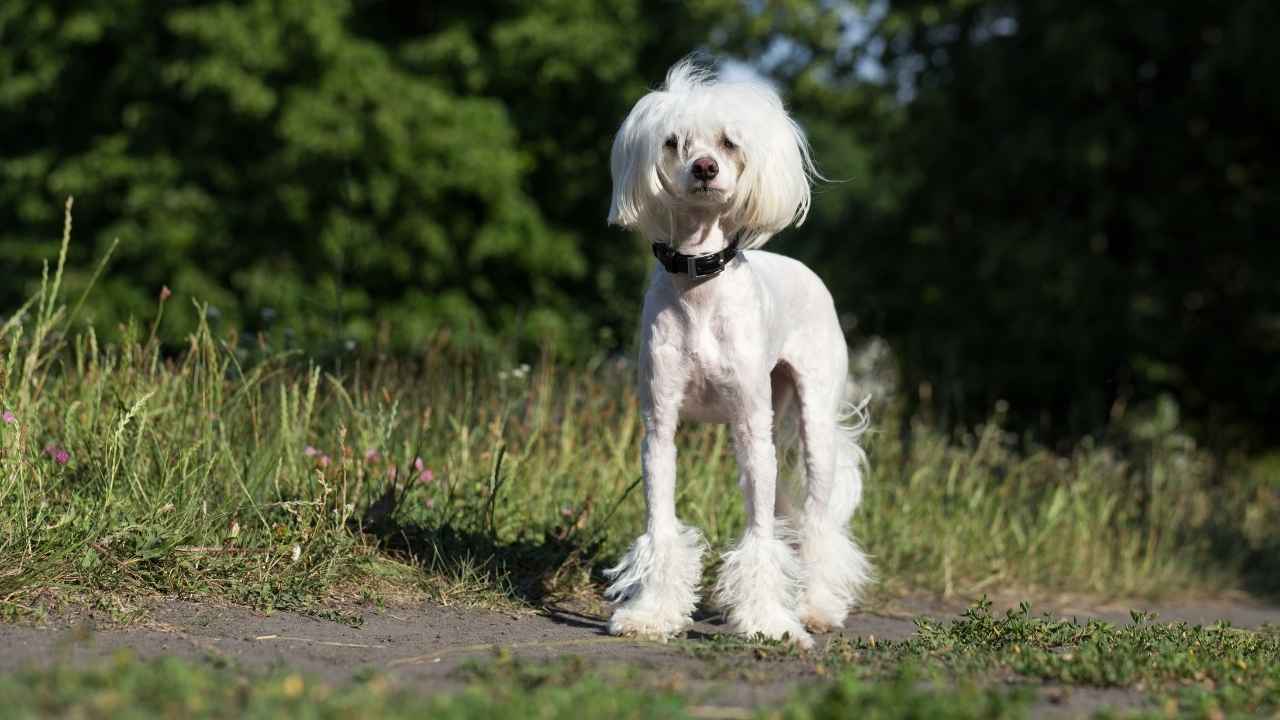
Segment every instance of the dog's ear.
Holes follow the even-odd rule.
[[[745,247],[759,247],[772,235],[792,224],[801,225],[807,216],[811,200],[811,182],[818,174],[813,166],[807,141],[802,130],[786,112],[781,100],[773,89],[761,83],[743,83],[740,89],[743,113],[738,116],[748,136],[742,146],[745,160],[739,181],[738,224],[743,229]]]
[[[630,229],[642,227],[647,215],[653,211],[653,204],[662,190],[657,164],[660,139],[654,126],[658,113],[657,105],[661,102],[660,93],[651,93],[639,101],[623,123],[614,139],[610,160],[613,189],[608,223]]]

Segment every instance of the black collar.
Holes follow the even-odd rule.
[[[653,253],[668,272],[675,274],[685,273],[695,280],[719,275],[739,253],[738,246],[741,233],[737,233],[727,247],[717,252],[697,255],[688,255],[677,252],[670,244],[658,242],[652,244]]]

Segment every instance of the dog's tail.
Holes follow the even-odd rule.
[[[866,454],[859,441],[870,425],[870,416],[868,408],[871,399],[869,395],[858,402],[847,402],[843,408],[837,424],[836,441],[837,448],[836,471],[836,486],[832,503],[832,517],[846,523],[862,500],[863,481],[868,472],[869,466]]]
[[[868,459],[859,441],[870,425],[869,405],[871,398],[867,396],[857,402],[845,402],[837,421],[836,444],[836,485],[829,506],[829,517],[843,524],[848,520],[861,502],[864,477],[868,474]],[[806,489],[803,451],[800,433],[798,410],[791,398],[786,398],[775,410],[775,440],[779,461],[779,479],[776,506],[778,515],[793,518],[798,517],[798,511],[803,505]]]

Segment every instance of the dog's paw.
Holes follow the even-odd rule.
[[[801,615],[801,621],[806,629],[811,633],[816,634],[826,634],[837,628],[842,627],[842,622],[836,622],[827,617],[815,614],[807,613]]]
[[[771,640],[780,640],[788,642],[801,649],[810,649],[814,647],[814,641],[811,635],[799,621],[789,614],[778,613],[776,616],[745,621],[739,620],[735,625],[735,631],[749,638],[762,637]]]
[[[842,626],[848,613],[848,608],[845,600],[831,593],[825,593],[810,591],[805,594],[800,603],[799,618],[806,628],[812,633],[825,633]]]
[[[630,608],[625,605],[616,609],[609,620],[608,631],[611,635],[661,641],[665,642],[670,638],[683,632],[693,623],[689,617],[673,613],[662,613],[646,608]]]
[[[800,619],[813,632],[824,632],[842,626],[851,607],[856,604],[862,590],[870,581],[872,573],[869,561],[845,528],[832,526],[821,521],[808,520],[802,524],[802,539],[800,554],[805,570],[804,588],[797,606]]]

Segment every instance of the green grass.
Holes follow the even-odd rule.
[[[864,675],[884,675],[904,666],[928,667],[938,676],[990,681],[1009,676],[1073,686],[1135,688],[1150,696],[1156,705],[1190,715],[1280,713],[1280,628],[1268,626],[1254,632],[1222,624],[1207,626],[1157,622],[1154,616],[1134,612],[1131,624],[1120,625],[1094,620],[1086,621],[1034,616],[1027,603],[996,617],[985,602],[970,608],[962,617],[948,623],[920,618],[916,635],[902,642],[877,642],[871,639],[837,640],[828,646],[824,660],[837,668],[855,668]]]
[[[10,718],[82,717],[148,718],[159,717],[222,718],[269,718],[292,717],[329,718],[542,718],[567,717],[668,718],[676,715],[684,703],[674,694],[609,687],[596,677],[552,678],[543,673],[500,672],[488,681],[476,681],[460,692],[431,696],[392,686],[386,679],[378,676],[338,688],[292,672],[257,677],[221,667],[169,659],[141,662],[123,654],[107,665],[89,669],[60,668],[48,671],[27,672],[0,679],[0,700]]]
[[[584,663],[575,660],[539,666],[500,660],[480,670],[462,691],[431,695],[378,676],[336,687],[292,672],[253,676],[228,668],[171,659],[142,662],[122,653],[110,663],[93,668],[30,671],[0,678],[0,700],[10,718],[161,717],[206,718],[435,718],[655,718],[740,717],[738,710],[726,715],[719,707],[693,705],[673,691],[659,688],[637,676],[623,677],[583,671]],[[782,707],[763,709],[758,716],[799,720],[846,717],[975,719],[1024,717],[1030,694],[966,686],[955,690],[924,687],[909,673],[874,684],[847,675],[817,691],[802,692]]]
[[[441,603],[535,605],[564,595],[597,596],[599,569],[618,556],[642,526],[638,410],[630,371],[608,363],[567,369],[546,360],[529,369],[454,355],[444,339],[415,359],[347,358],[322,366],[277,349],[269,337],[247,338],[201,325],[180,354],[164,353],[152,330],[127,327],[123,343],[104,347],[78,317],[92,302],[63,304],[60,260],[33,301],[0,327],[0,450],[0,611],[36,614],[57,603],[93,598],[127,617],[130,597],[155,592],[218,596],[260,607],[289,608],[344,619],[338,601],[426,597]],[[874,557],[884,593],[921,589],[968,597],[995,590],[1149,595],[1237,588],[1274,590],[1280,501],[1272,480],[1215,464],[1174,426],[1131,433],[1106,446],[1086,442],[1065,456],[1023,444],[993,422],[966,435],[947,436],[920,422],[902,423],[893,403],[878,408],[868,443],[873,470],[854,530]],[[680,514],[723,549],[744,524],[727,433],[721,426],[692,426],[680,433]]]
[[[808,667],[803,684],[785,700],[758,709],[758,718],[1013,718],[1029,716],[1047,696],[1065,697],[1082,688],[1122,688],[1134,693],[1135,710],[1121,715],[1216,718],[1271,716],[1280,711],[1280,627],[1249,631],[1223,625],[1201,626],[1161,622],[1135,612],[1132,625],[1035,617],[1027,604],[997,617],[981,602],[953,621],[919,620],[919,632],[907,641],[878,641],[873,638],[837,639],[818,653],[800,653],[781,643],[750,643],[727,637],[711,643],[684,643],[693,653],[724,657],[740,674],[746,666],[754,677],[771,677],[770,668],[786,662],[793,677],[798,665]],[[740,717],[741,711],[680,689],[686,683],[660,668],[626,667],[573,656],[550,662],[529,663],[499,649],[491,659],[464,666],[452,676],[462,690],[431,694],[413,681],[366,674],[356,681],[334,686],[294,672],[248,673],[222,663],[202,663],[165,659],[142,662],[124,653],[105,665],[74,668],[62,665],[0,677],[0,703],[11,717],[391,717],[616,717],[620,718]],[[1101,707],[1103,717],[1118,713]]]
[[[1033,693],[1027,688],[1005,689],[962,684],[956,688],[932,686],[922,682],[919,676],[908,670],[878,681],[867,681],[852,673],[846,673],[818,688],[800,692],[796,697],[779,709],[760,713],[763,718],[783,720],[835,720],[841,718],[857,718],[871,720],[909,719],[927,720],[997,720],[1028,717]]]
[[[1207,626],[1176,622],[1160,622],[1152,614],[1133,612],[1129,624],[1035,616],[1026,602],[1002,615],[992,614],[991,604],[984,599],[953,620],[916,619],[917,632],[907,640],[889,641],[872,637],[835,638],[818,653],[803,653],[784,643],[746,641],[730,636],[716,637],[713,642],[685,643],[687,650],[705,661],[747,655],[763,663],[803,663],[811,666],[817,676],[835,679],[801,695],[806,698],[840,693],[841,684],[877,685],[911,679],[915,686],[984,690],[985,700],[971,694],[966,710],[1008,698],[997,693],[1001,687],[1013,691],[1047,687],[1057,689],[1059,697],[1077,688],[1115,688],[1133,691],[1141,704],[1140,714],[1206,718],[1272,716],[1280,712],[1280,626],[1247,631],[1222,623]],[[734,665],[721,662],[721,673],[731,675],[739,671]]]

